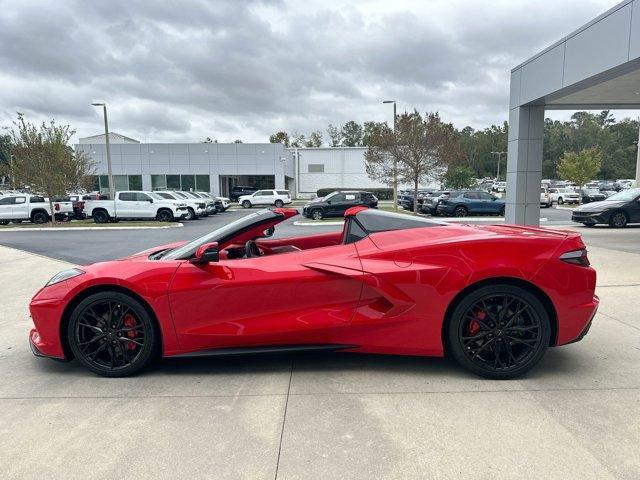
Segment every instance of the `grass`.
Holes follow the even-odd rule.
[[[7,225],[0,225],[0,230],[10,228],[22,228],[26,229],[35,228],[58,228],[62,229],[84,227],[100,228],[127,227],[158,227],[170,225],[173,222],[143,221],[123,221],[116,223],[97,224],[92,221],[94,220],[74,220],[70,222],[55,222],[54,226],[50,223],[41,224],[25,223],[24,222],[17,224],[11,223]]]

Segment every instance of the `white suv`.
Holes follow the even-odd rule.
[[[581,200],[580,194],[576,192],[572,189],[567,187],[563,187],[561,188],[550,188],[549,191],[551,196],[552,202],[556,202],[560,205],[567,203],[572,203],[579,204]]]
[[[268,206],[273,205],[279,208],[292,202],[288,190],[272,190],[259,190],[250,195],[244,195],[239,197],[238,202],[245,208],[250,208],[253,206]]]

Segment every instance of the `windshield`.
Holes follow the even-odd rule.
[[[574,191],[572,189],[568,188],[559,188],[558,191],[562,193],[574,193]]]
[[[188,197],[181,192],[176,192],[178,191],[172,193],[176,196],[176,197],[184,199],[188,199],[190,197]]]
[[[624,201],[628,202],[633,200],[640,196],[640,187],[635,189],[625,190],[610,196],[605,200],[610,201]]]
[[[585,193],[589,195],[598,195],[600,193],[599,190],[595,189],[585,189],[584,192]]]
[[[148,195],[152,198],[158,200],[165,200],[163,199],[168,197],[164,197],[164,198],[160,195],[154,192],[147,192]]]
[[[284,216],[267,209],[263,209],[236,220],[217,229],[180,247],[167,251],[160,257],[164,259],[188,259],[194,254],[198,247],[206,243],[216,242],[221,243],[245,229],[264,221],[270,220]]]
[[[324,198],[325,201],[331,199],[331,198],[339,193],[341,192],[339,192],[335,191],[326,196]]]

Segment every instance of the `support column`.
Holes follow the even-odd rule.
[[[507,175],[506,216],[506,222],[514,224],[538,226],[540,219],[540,193],[543,150],[544,116],[544,106],[517,106],[510,109],[509,120]]]

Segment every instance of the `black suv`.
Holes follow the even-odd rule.
[[[234,186],[231,190],[229,197],[231,201],[238,201],[238,198],[243,195],[249,195],[259,190],[257,188],[249,186]]]
[[[378,200],[373,193],[362,191],[335,191],[324,197],[316,199],[305,205],[302,212],[303,216],[317,220],[327,217],[342,217],[347,209],[356,206],[364,206],[376,208],[378,204]]]

